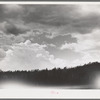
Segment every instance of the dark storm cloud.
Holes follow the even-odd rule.
[[[78,19],[74,22],[71,24],[71,27],[74,29],[72,30],[80,33],[87,33],[92,31],[92,29],[99,28],[100,28],[100,16],[93,15],[83,18]]]
[[[6,16],[8,17],[6,18],[10,18],[15,19],[23,17],[25,12],[23,7],[21,5],[13,4],[6,4],[8,5],[3,5],[1,6],[3,10],[3,14]]]
[[[72,5],[74,6],[71,6],[67,5],[69,6],[61,5],[62,6],[56,5],[34,5],[32,6],[27,6],[27,11],[30,12],[27,16],[24,17],[24,20],[27,22],[33,22],[45,24],[57,26],[69,24],[69,22],[70,24],[69,19],[75,18],[77,17],[73,17],[75,14],[75,10],[76,6]],[[26,6],[25,4],[24,8]]]
[[[64,31],[68,33],[70,32],[74,33],[72,32],[86,33],[90,32],[94,29],[96,28],[100,28],[99,25],[100,27],[100,13],[99,15],[96,11],[95,15],[94,13],[89,14],[85,16],[85,13],[84,10],[82,14],[81,9],[78,5],[34,5],[36,6],[32,5],[34,6],[27,6],[27,10],[29,13],[24,17],[24,21],[28,23],[32,22],[35,23],[39,23],[44,25],[55,26],[61,28],[59,27],[64,27],[62,31],[61,32],[63,31],[64,33]],[[26,6],[25,4],[24,8]],[[91,9],[90,7],[89,9]],[[83,14],[84,16],[82,16]]]
[[[5,29],[5,33],[7,34],[11,34],[16,35],[25,33],[27,30],[27,29],[20,27],[17,26],[12,23],[6,23],[4,27]]]
[[[17,35],[25,33],[27,30],[26,28],[22,27],[21,27],[20,23],[17,23],[17,26],[15,22],[18,22],[19,20],[22,21],[21,18],[24,12],[23,6],[22,8],[20,5],[13,5],[7,4],[9,5],[0,5],[0,31],[2,31],[6,34],[10,34]],[[15,20],[11,22],[10,20]]]
[[[3,21],[11,19],[18,20],[20,19],[21,20],[25,23],[26,27],[29,27],[30,24],[30,30],[39,29],[41,25],[41,29],[43,30],[43,29],[47,31],[51,29],[51,34],[55,34],[55,31],[58,34],[78,33],[88,33],[92,31],[92,30],[96,28],[100,28],[100,14],[95,10],[94,12],[90,9],[92,8],[89,6],[86,7],[90,7],[85,11],[81,9],[81,5],[76,5],[70,4],[72,5],[0,5],[0,10],[1,12],[0,17],[2,20]],[[21,27],[16,27],[13,23],[11,24],[6,26],[5,29],[7,34],[11,34],[18,35],[24,33],[25,35],[26,31]],[[90,14],[91,10],[93,12]],[[50,31],[46,33],[48,34]],[[89,12],[87,12],[88,10],[89,9]],[[97,7],[96,9],[98,9]],[[88,13],[85,13],[86,12]],[[94,13],[95,12],[95,15]]]
[[[6,19],[7,16],[4,15],[4,12],[3,5],[0,5],[0,22],[1,22]]]
[[[23,16],[25,11],[24,10],[22,6],[13,4],[14,5],[6,4],[0,4],[0,22],[2,22],[8,19],[9,18],[11,18],[17,20],[17,19],[22,17]]]

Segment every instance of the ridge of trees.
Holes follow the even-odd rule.
[[[91,84],[92,80],[95,78],[95,74],[100,72],[100,63],[96,62],[91,63],[85,64],[82,66],[78,66],[73,68],[69,68],[65,67],[63,69],[59,68],[53,68],[52,70],[48,70],[47,68],[43,70],[37,70],[39,69],[27,71],[17,71],[19,70],[12,72],[14,71],[9,71],[3,72],[1,69],[0,74],[0,78],[1,82],[3,80],[21,80],[27,82],[31,84],[40,85],[84,85]]]

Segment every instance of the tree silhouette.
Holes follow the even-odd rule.
[[[100,63],[96,62],[92,63],[86,64],[82,66],[78,66],[73,68],[69,68],[65,67],[63,69],[59,68],[53,68],[52,70],[48,70],[47,68],[43,70],[37,70],[39,69],[28,71],[17,71],[19,70],[12,72],[13,71],[9,71],[3,72],[1,69],[0,72],[0,81],[5,80],[19,80],[30,83],[30,84],[41,85],[62,85],[60,86],[65,85],[86,85],[91,84],[92,80],[95,78],[95,74],[98,73],[100,73]]]

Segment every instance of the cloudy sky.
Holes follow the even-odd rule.
[[[100,4],[80,4],[74,5],[76,4],[50,5],[38,5],[32,4],[30,5],[26,4],[26,5],[22,4],[18,5],[19,4],[1,4],[0,7],[0,69],[3,70],[25,70],[38,69],[42,69],[46,68],[51,69],[55,67],[59,67],[62,68],[66,66],[69,68],[70,67],[75,67],[75,66],[84,64],[89,62],[93,62],[97,61],[100,62]]]

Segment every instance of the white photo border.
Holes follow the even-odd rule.
[[[92,89],[94,90],[90,89],[65,89],[67,90],[63,89],[44,89],[46,90],[36,89],[37,90],[33,89],[25,89],[21,90],[15,89],[0,89],[0,99],[100,99],[100,90],[98,89]],[[1,4],[43,4],[41,5],[45,4],[49,5],[58,4],[56,5],[68,4],[81,4],[79,3],[84,4],[100,4],[100,2],[88,2],[90,1],[86,2],[82,1],[81,2],[77,1],[73,2],[72,1],[70,2],[66,1],[68,2],[62,1],[64,2],[59,1],[57,2],[47,1],[48,2],[39,1],[41,2],[37,1],[39,2],[33,1],[29,2],[27,1],[23,2],[19,1],[9,1],[7,2],[3,1],[1,2],[0,3]]]

